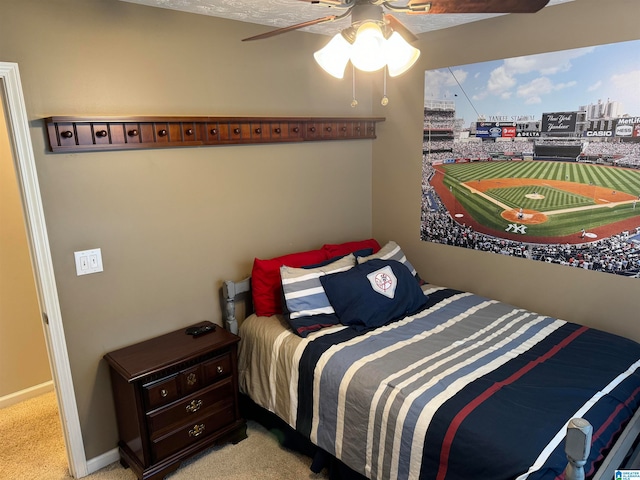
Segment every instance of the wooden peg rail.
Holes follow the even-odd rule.
[[[376,122],[385,121],[383,117],[352,118],[298,117],[153,117],[76,117],[58,116],[45,119],[51,152],[95,151],[149,148],[269,143],[335,140],[376,139]]]

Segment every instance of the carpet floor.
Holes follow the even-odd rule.
[[[54,392],[52,392],[0,410],[0,480],[71,480],[67,466],[62,434]],[[178,470],[167,476],[165,480],[256,480],[296,479],[323,480],[328,478],[326,471],[316,474],[310,471],[311,458],[281,447],[276,434],[268,431],[257,422],[248,421],[248,438],[235,445],[230,444],[211,448],[184,462]],[[136,480],[136,475],[116,462],[84,478],[88,480]]]

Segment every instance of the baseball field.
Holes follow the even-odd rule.
[[[539,243],[575,243],[603,238],[627,230],[633,230],[640,225],[640,171],[630,169],[571,162],[549,161],[499,161],[449,164],[435,166],[435,174],[431,183],[449,211],[460,223],[471,225],[479,231],[499,237]]]

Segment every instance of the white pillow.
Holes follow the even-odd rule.
[[[357,257],[357,263],[360,264],[364,263],[369,260],[375,259],[394,260],[401,262],[407,267],[413,276],[419,279],[417,272],[411,263],[407,259],[401,248],[394,241],[390,241],[378,251],[372,255],[364,257]]]
[[[352,253],[329,264],[313,268],[297,268],[285,266],[280,267],[280,271],[285,305],[291,319],[322,314],[331,314],[335,312],[328,299],[319,278],[327,274],[344,272],[356,265],[356,260]]]

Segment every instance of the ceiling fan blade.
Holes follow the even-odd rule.
[[[384,17],[385,22],[395,31],[396,31],[409,43],[417,41],[418,37],[412,32],[401,22],[396,17],[391,14],[385,14]]]
[[[534,13],[546,6],[549,0],[441,0],[410,0],[406,6],[412,11],[407,13],[443,14],[472,13]]]
[[[243,39],[242,41],[250,41],[263,39],[268,38],[302,28],[313,25],[333,21],[340,17],[335,15],[331,15],[325,17],[281,28],[268,32],[258,35]]]
[[[340,0],[299,0],[297,1],[302,1],[307,3],[316,4],[320,4],[332,6],[344,6],[344,2]]]

